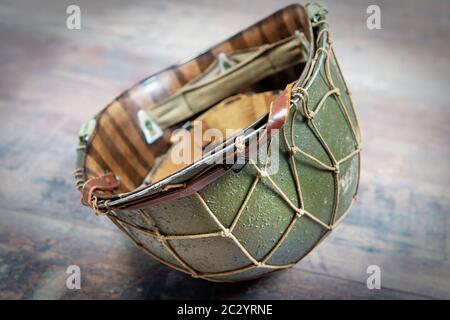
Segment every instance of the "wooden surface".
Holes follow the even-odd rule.
[[[82,10],[82,29],[72,31],[65,28],[65,9],[72,1],[33,1],[1,0],[0,8],[0,298],[7,299],[86,299],[90,298],[153,299],[187,298],[254,299],[267,298],[284,299],[335,298],[379,299],[390,298],[450,298],[450,138],[450,103],[448,87],[450,80],[450,3],[446,1],[336,1],[328,3],[336,52],[352,89],[361,120],[364,142],[362,175],[359,200],[345,222],[312,253],[294,268],[260,280],[236,284],[216,284],[194,279],[157,263],[136,248],[108,221],[80,205],[73,175],[78,126],[121,92],[136,82],[166,66],[192,55],[254,22],[290,2],[265,0],[256,2],[232,1],[121,1],[77,1]],[[375,3],[381,7],[382,30],[366,29],[366,6]],[[82,290],[68,290],[65,285],[68,265],[81,266]],[[366,286],[368,264],[381,267],[381,290],[369,290]]]

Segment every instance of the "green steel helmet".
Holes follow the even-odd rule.
[[[91,207],[96,214],[106,216],[139,247],[160,262],[194,277],[219,282],[230,282],[256,278],[274,271],[292,267],[312,250],[343,220],[355,201],[359,183],[361,141],[359,127],[350,92],[345,82],[333,49],[324,7],[315,4],[306,6],[292,5],[280,10],[193,58],[148,77],[119,96],[93,118],[86,122],[80,131],[75,176],[83,205]]]

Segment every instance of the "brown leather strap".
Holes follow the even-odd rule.
[[[228,171],[220,167],[215,170],[208,173],[191,182],[185,184],[185,186],[179,188],[156,196],[155,197],[142,202],[138,202],[131,205],[127,204],[127,209],[134,209],[138,208],[147,207],[166,201],[173,200],[189,196],[201,190],[211,183],[216,180]]]
[[[295,82],[288,84],[284,91],[282,91],[279,95],[271,104],[268,118],[267,129],[267,133],[269,137],[272,133],[272,130],[279,129],[283,127],[288,118],[290,105],[291,93],[291,89]]]
[[[109,191],[119,187],[119,181],[117,181],[115,177],[111,172],[102,176],[92,178],[86,181],[83,186],[81,191],[82,193],[82,198],[81,200],[84,205],[91,206],[91,201],[93,194],[95,190]]]

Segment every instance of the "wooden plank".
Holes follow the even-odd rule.
[[[292,269],[258,280],[233,284],[221,284],[198,280],[164,266],[146,256],[131,244],[124,235],[120,236],[118,230],[105,230],[96,226],[83,226],[68,222],[63,222],[34,214],[10,211],[8,220],[0,226],[0,234],[8,240],[0,245],[2,259],[10,262],[7,267],[0,269],[0,299],[84,299],[101,298],[116,299],[120,298],[147,299],[184,299],[193,298],[200,299],[318,299],[322,298],[343,299],[421,299],[429,297],[384,288],[380,290],[368,290],[365,283],[332,277],[304,270]],[[81,290],[70,290],[66,288],[67,270],[68,265],[78,265],[81,270]],[[38,225],[40,228],[23,228],[28,225]]]

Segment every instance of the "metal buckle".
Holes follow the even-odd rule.
[[[232,170],[237,173],[241,171],[247,164],[248,163],[248,159],[246,155],[246,147],[247,147],[244,135],[240,135],[235,138],[234,143],[234,157],[233,162],[232,164],[228,164],[224,163],[222,167],[226,170]]]

